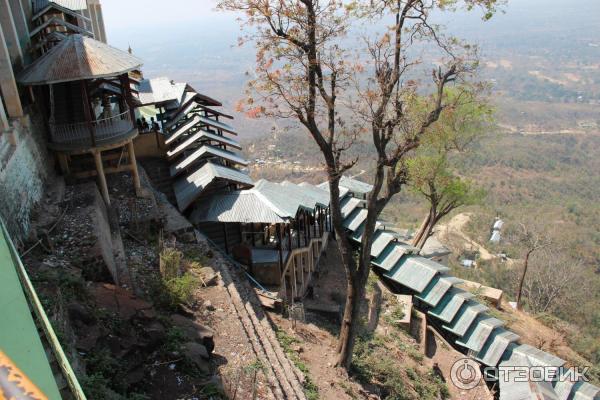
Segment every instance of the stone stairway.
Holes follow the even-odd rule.
[[[222,279],[250,342],[257,357],[265,367],[272,394],[278,400],[306,400],[303,388],[304,376],[292,363],[283,351],[275,335],[273,328],[264,311],[255,291],[251,286],[247,278],[242,274],[242,270],[235,265],[235,261],[229,259],[218,246],[213,246],[200,232],[196,231],[196,236],[199,243],[209,247],[213,250],[217,250],[219,260],[218,265]]]
[[[144,169],[154,188],[164,194],[171,204],[176,204],[176,201],[172,183],[174,182],[170,174],[170,168],[169,164],[166,160],[159,158],[142,158],[137,160]]]

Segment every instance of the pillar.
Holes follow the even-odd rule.
[[[58,153],[57,155],[61,171],[62,172],[64,176],[66,176],[70,175],[70,170],[68,161],[68,157],[66,154],[62,153]]]
[[[133,177],[135,191],[137,195],[140,195],[141,190],[141,186],[140,181],[135,154],[133,142],[131,139],[127,144],[130,163],[131,163],[131,169]]]
[[[107,206],[110,206],[110,201],[108,189],[106,179],[104,172],[102,160],[100,151],[94,151],[93,154],[97,172],[98,176],[99,183],[102,195]]]
[[[0,27],[0,87],[6,106],[6,113],[9,118],[20,118],[24,115],[14,75],[10,53],[7,46],[3,29],[4,23],[0,18],[0,23],[2,23],[2,27]],[[0,7],[0,15],[8,11]],[[4,5],[2,3],[6,0],[0,0],[0,6]]]
[[[2,99],[3,99],[1,93],[0,96],[0,132],[1,132],[9,128],[8,118],[6,113]]]
[[[3,30],[4,38],[10,57],[11,64],[20,67],[21,65],[23,56],[19,40],[19,38],[10,6],[9,0],[0,0],[0,24]]]
[[[30,41],[29,35],[28,18],[24,10],[21,0],[9,0],[9,4],[10,4],[16,33],[17,35],[17,41],[19,48],[21,51],[22,62],[24,58],[30,58],[24,49],[27,49]]]

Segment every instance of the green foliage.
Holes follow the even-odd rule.
[[[278,340],[283,350],[296,367],[304,374],[305,378],[303,385],[304,392],[308,400],[318,400],[319,398],[318,386],[312,381],[309,368],[306,365],[292,348],[293,344],[300,344],[299,340],[280,329],[276,328],[275,332]]]
[[[425,400],[444,399],[449,397],[448,389],[442,381],[431,371],[424,373],[420,371],[415,367],[408,366],[400,360],[392,355],[386,346],[389,339],[377,335],[373,336],[365,335],[358,338],[355,345],[351,370],[354,376],[363,384],[376,385],[381,389],[381,398],[402,400],[413,399]],[[408,347],[402,342],[395,342],[400,339],[397,335],[395,340],[388,345],[397,347],[398,343],[405,345],[402,351]]]
[[[166,281],[179,276],[181,267],[181,263],[183,259],[183,254],[179,250],[172,248],[167,247],[162,250],[160,254],[160,271],[163,278]]]

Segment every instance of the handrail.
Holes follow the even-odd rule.
[[[9,235],[3,219],[0,216],[0,230],[3,234],[5,238],[22,284],[24,290],[34,312],[50,345],[52,351],[66,379],[71,392],[77,400],[86,400],[86,397],[66,356],[47,316],[26,271],[21,259]]]
[[[227,253],[221,249],[218,245],[207,236],[200,233],[199,231],[195,230],[197,237],[201,235],[202,239],[204,239],[210,243],[213,247],[215,249],[223,256],[234,265],[242,270],[245,274],[257,288],[264,292],[265,297],[269,298],[273,300],[280,300],[273,293],[269,291],[263,286],[250,274],[245,270],[245,266],[237,261]]]
[[[85,121],[66,123],[49,123],[52,142],[57,143],[90,142],[92,135],[96,141],[107,140],[133,129],[130,110],[126,109],[125,111],[113,116],[99,119],[89,122]]]

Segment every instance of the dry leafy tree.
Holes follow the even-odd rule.
[[[457,174],[455,166],[457,153],[467,151],[470,145],[483,136],[489,130],[492,120],[492,110],[484,99],[476,98],[467,99],[464,92],[453,90],[447,90],[447,96],[462,95],[466,97],[455,106],[447,108],[440,116],[423,138],[421,145],[410,158],[407,162],[409,177],[409,186],[411,190],[427,201],[430,210],[413,238],[412,245],[418,248],[422,249],[439,221],[451,212],[461,206],[477,204],[484,198],[484,191],[476,186],[473,182]]]
[[[370,267],[370,256],[376,220],[390,199],[401,190],[407,179],[406,157],[419,146],[423,136],[451,104],[462,100],[463,96],[446,97],[446,87],[459,82],[463,91],[478,91],[477,85],[468,83],[477,66],[476,49],[442,33],[439,27],[432,22],[432,13],[478,7],[484,8],[484,18],[491,17],[498,0],[380,0],[358,1],[324,0],[221,0],[218,8],[244,13],[243,24],[247,25],[246,34],[240,41],[252,41],[257,49],[255,77],[249,84],[249,94],[244,105],[249,115],[294,119],[303,125],[321,150],[328,175],[332,220],[347,278],[347,296],[339,338],[337,366],[349,368],[359,323],[359,303],[363,297]],[[370,153],[365,155],[373,169],[371,176],[364,177],[374,185],[367,202],[367,216],[357,259],[344,230],[339,199],[339,179],[359,161],[349,152],[357,142],[369,145]],[[430,65],[434,63],[434,70],[424,66],[423,59]]]

